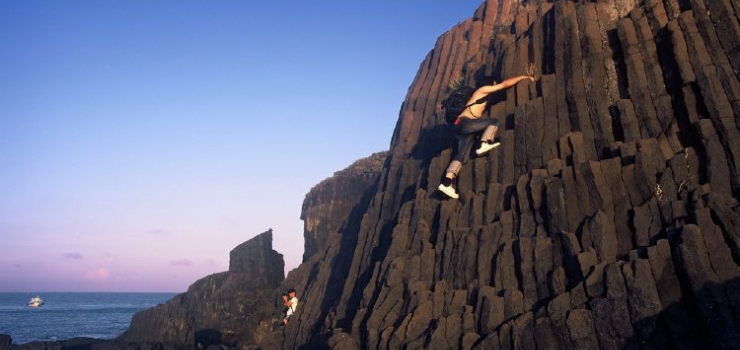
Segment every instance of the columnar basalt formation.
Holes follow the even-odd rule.
[[[380,348],[520,348],[587,349],[648,348],[740,348],[740,268],[740,210],[737,199],[740,194],[740,80],[740,41],[739,4],[728,0],[668,0],[540,1],[488,0],[471,17],[441,36],[422,64],[402,106],[383,173],[355,234],[345,230],[344,235],[356,237],[341,283],[328,283],[322,269],[293,271],[287,278],[310,297],[308,303],[321,304],[321,312],[306,311],[299,322],[288,325],[289,339],[281,347]],[[524,73],[531,62],[539,80],[520,84],[491,98],[486,116],[502,118],[501,146],[486,156],[473,159],[463,167],[459,181],[460,201],[446,199],[434,191],[452,155],[453,140],[438,109],[449,85],[456,82],[479,86]]]

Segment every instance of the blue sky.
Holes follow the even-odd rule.
[[[287,271],[300,264],[303,251],[302,201],[313,186],[360,158],[388,148],[400,107],[420,64],[441,34],[472,15],[482,0],[318,1],[142,1],[65,1],[5,0],[0,2],[0,240],[0,291],[183,291],[198,278],[228,269],[228,253],[233,247],[272,227],[274,234],[273,248],[284,255]]]

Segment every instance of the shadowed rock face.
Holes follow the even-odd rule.
[[[313,255],[326,249],[332,236],[341,235],[349,220],[359,220],[359,217],[350,215],[366,195],[368,189],[376,184],[388,152],[380,152],[357,161],[342,171],[335,172],[333,176],[314,186],[303,201],[303,207],[301,211],[301,220],[303,220],[303,234],[305,242],[305,249],[303,255],[303,262],[307,261]]]
[[[740,140],[737,124],[740,120],[740,28],[737,3],[726,0],[602,1],[594,2],[489,0],[470,18],[443,34],[422,64],[402,107],[386,162],[376,188],[356,223],[348,223],[329,254],[316,254],[288,276],[287,283],[307,298],[296,322],[286,327],[287,338],[270,346],[289,348],[524,348],[731,348],[740,346],[739,233]],[[539,78],[535,83],[524,82],[491,98],[486,116],[502,118],[501,146],[485,157],[474,158],[463,167],[459,183],[460,201],[445,199],[434,191],[452,155],[453,139],[437,109],[452,81],[478,86],[524,73],[531,61]]]
[[[230,253],[229,268],[229,272],[235,274],[243,274],[251,276],[251,284],[256,288],[273,288],[282,282],[284,275],[284,263],[282,255],[272,249],[272,228],[266,232],[259,235],[241,244],[233,249]]]
[[[306,244],[303,263],[291,272],[279,289],[283,291],[294,287],[300,300],[298,311],[284,331],[268,333],[272,329],[263,323],[257,332],[270,334],[261,335],[260,348],[266,349],[291,348],[309,346],[326,347],[322,344],[306,344],[301,342],[306,340],[295,332],[326,332],[321,329],[332,321],[326,318],[335,316],[330,313],[342,292],[342,287],[346,282],[354,253],[358,243],[357,237],[364,214],[377,190],[377,184],[387,156],[387,152],[380,152],[357,161],[345,169],[336,173],[313,188],[304,201],[301,217],[304,221]]]
[[[331,177],[316,185],[306,196],[303,203],[301,218],[304,222],[304,233],[305,247],[303,261],[306,262],[310,257],[326,248],[332,235],[341,234],[350,219],[359,219],[351,217],[351,213],[363,199],[368,189],[375,185],[388,152],[379,152],[357,161],[347,168],[337,172]]]

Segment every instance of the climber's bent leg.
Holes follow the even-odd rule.
[[[487,153],[494,148],[500,145],[500,143],[494,143],[493,140],[497,131],[498,127],[494,125],[489,125],[483,132],[481,138],[481,143],[480,148],[476,149],[476,153],[479,157]]]
[[[496,125],[488,125],[484,130],[481,137],[481,141],[485,142],[490,143],[493,141],[498,128]]]

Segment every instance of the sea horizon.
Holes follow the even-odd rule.
[[[50,292],[25,291],[23,292],[0,292],[0,334],[10,335],[14,344],[23,344],[33,341],[60,341],[80,337],[108,340],[116,338],[129,328],[133,314],[166,302],[181,293],[161,292]],[[41,307],[29,307],[27,304],[31,297],[40,296],[45,302]]]

